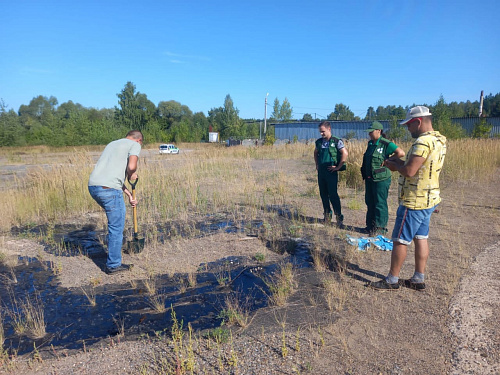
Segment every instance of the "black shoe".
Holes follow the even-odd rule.
[[[343,216],[336,216],[336,223],[337,227],[342,228],[344,227],[343,218]]]
[[[426,286],[424,282],[414,282],[410,279],[406,279],[404,280],[400,280],[401,285],[405,286],[404,287],[419,291],[421,291],[425,290]]]
[[[132,264],[123,264],[117,267],[111,268],[106,267],[105,271],[108,275],[110,274],[114,274],[119,272],[126,271],[130,270],[133,266]]]
[[[395,283],[393,284],[387,283],[385,279],[382,279],[376,282],[372,282],[368,285],[371,287],[377,290],[394,290],[399,289],[400,286],[399,283]]]

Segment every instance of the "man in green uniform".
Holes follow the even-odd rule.
[[[324,217],[325,223],[331,223],[332,215],[331,205],[333,208],[333,212],[336,216],[337,225],[342,227],[343,221],[340,199],[337,191],[338,183],[338,171],[346,168],[345,163],[347,159],[348,153],[342,140],[336,137],[332,136],[330,122],[324,121],[319,124],[320,138],[316,140],[315,145],[314,157],[317,171],[318,171],[318,184],[323,207]]]
[[[361,168],[361,172],[365,185],[365,202],[367,206],[366,223],[366,232],[371,235],[381,234],[383,235],[387,234],[388,211],[387,201],[389,189],[391,184],[391,171],[383,165],[385,160],[395,158],[399,159],[405,155],[404,151],[392,142],[386,139],[383,130],[383,126],[379,121],[374,121],[366,131],[369,133],[370,140],[366,151],[363,157],[363,163]]]

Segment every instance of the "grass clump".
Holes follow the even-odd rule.
[[[247,307],[246,308],[247,303],[242,303],[239,299],[237,294],[232,294],[227,296],[225,300],[225,308],[219,313],[218,318],[222,319],[224,324],[232,325],[236,325],[243,328],[248,325],[249,317],[249,311]]]
[[[348,294],[348,289],[341,277],[339,280],[335,275],[326,275],[322,277],[322,285],[324,289],[324,293],[325,299],[327,306],[330,311],[342,311],[344,307],[347,300]]]
[[[294,292],[296,287],[296,283],[294,277],[293,267],[291,263],[287,263],[285,264],[281,264],[271,278],[264,281],[269,289],[270,293],[269,298],[271,304],[277,306],[284,306],[289,298]]]

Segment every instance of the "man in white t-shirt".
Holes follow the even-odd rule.
[[[89,193],[98,204],[105,210],[108,221],[108,253],[105,273],[112,274],[130,269],[132,265],[122,264],[122,256],[121,252],[125,222],[126,209],[123,197],[123,192],[127,195],[132,208],[138,203],[124,184],[126,177],[131,180],[137,179],[137,165],[143,139],[142,133],[137,130],[132,130],[123,138],[112,142],[108,144],[101,155],[90,176],[88,184]]]

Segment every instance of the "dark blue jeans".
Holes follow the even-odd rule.
[[[122,191],[109,188],[105,189],[101,186],[88,186],[91,197],[105,210],[108,222],[108,253],[106,265],[109,268],[114,268],[120,266],[122,262],[122,255],[121,250],[123,242],[123,234],[125,223],[126,210]]]

